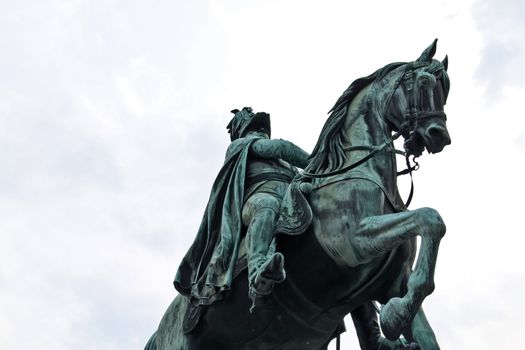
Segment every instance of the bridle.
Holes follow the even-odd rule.
[[[413,69],[420,66],[413,63],[407,67],[401,79],[408,93],[408,107],[404,117],[404,120],[399,129],[405,139],[409,138],[412,133],[414,133],[417,128],[417,124],[422,120],[430,118],[439,118],[446,122],[447,119],[446,114],[441,110],[427,111],[421,110],[418,106],[419,95],[421,91],[414,87],[415,83],[414,73]]]
[[[419,90],[414,88],[414,74],[413,70],[416,66],[409,64],[401,78],[392,93],[393,96],[399,85],[402,79],[408,93],[408,105],[407,112],[404,114],[405,118],[398,131],[379,146],[366,145],[356,146],[352,146],[344,148],[345,151],[370,151],[367,155],[355,162],[347,166],[329,172],[321,173],[317,173],[303,172],[299,175],[299,179],[309,178],[313,179],[324,178],[342,174],[351,170],[366,162],[375,156],[380,152],[389,152],[402,155],[405,157],[407,169],[401,171],[396,174],[397,176],[409,174],[411,178],[411,187],[408,199],[405,204],[406,208],[410,205],[414,191],[414,186],[412,172],[419,170],[419,165],[416,160],[417,156],[413,155],[412,158],[413,165],[411,165],[410,155],[405,146],[405,151],[396,150],[393,146],[393,142],[402,135],[407,141],[415,133],[419,122],[425,119],[434,118],[439,118],[446,121],[446,115],[443,110],[429,111],[420,110],[418,107]]]

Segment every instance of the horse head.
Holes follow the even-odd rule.
[[[393,89],[387,89],[382,91],[390,91],[390,96],[387,95],[382,109],[384,118],[394,129],[402,134],[405,140],[404,145],[406,152],[411,155],[420,156],[425,148],[430,153],[437,153],[443,150],[451,141],[446,125],[446,116],[444,109],[448,94],[450,85],[447,73],[448,63],[447,56],[442,62],[432,58],[436,50],[437,38],[422,54],[417,60],[401,66],[389,73],[383,80],[383,86],[390,83]]]

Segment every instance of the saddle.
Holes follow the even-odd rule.
[[[311,184],[299,181],[292,181],[288,187],[281,203],[278,221],[276,224],[276,234],[299,235],[305,232],[312,222],[313,214],[305,195],[310,193],[312,189]]]
[[[305,232],[312,222],[313,216],[312,211],[305,195],[311,191],[311,184],[298,181],[292,181],[288,187],[281,203],[279,215],[276,225],[276,234],[299,235]],[[207,307],[203,305],[194,305],[191,301],[183,320],[183,333],[187,334],[194,330],[198,323],[202,314]],[[247,254],[246,247],[244,243],[245,237],[241,241],[234,273],[234,279],[247,268]],[[271,250],[275,250],[275,242],[272,242]]]

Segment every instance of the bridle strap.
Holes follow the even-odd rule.
[[[442,111],[415,111],[411,106],[410,108],[411,112],[406,115],[403,123],[399,129],[402,130],[402,134],[405,134],[406,132],[410,132],[415,129],[415,126],[419,121],[430,118],[440,118],[446,121],[447,119],[446,114]]]
[[[344,151],[373,151],[378,148],[374,146],[363,145],[359,145],[361,146],[351,146],[343,148]],[[388,149],[385,149],[384,151],[393,153],[405,156],[406,152],[392,148]]]
[[[414,162],[414,166],[410,166],[410,159],[408,154],[406,154],[405,157],[407,167],[408,168],[398,173],[397,175],[403,175],[410,174],[411,186],[408,198],[405,204],[406,207],[408,208],[412,200],[414,192],[414,184],[412,172],[417,170],[419,169],[419,165],[416,161],[414,156],[412,160]]]

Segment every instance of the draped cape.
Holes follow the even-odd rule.
[[[222,298],[224,292],[230,289],[234,275],[235,265],[243,232],[242,217],[242,211],[245,187],[245,180],[249,150],[252,143],[261,138],[260,136],[251,136],[234,140],[230,145],[227,151],[225,161],[213,184],[208,203],[194,242],[180,264],[174,281],[174,285],[178,292],[191,298],[193,303],[199,305],[208,305]]]

